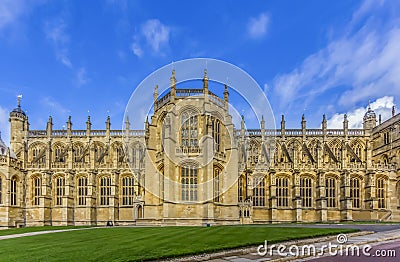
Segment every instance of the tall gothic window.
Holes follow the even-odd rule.
[[[55,193],[56,201],[56,205],[62,205],[63,203],[63,197],[65,194],[65,178],[62,176],[58,177],[57,176],[56,183],[56,195]]]
[[[310,144],[309,149],[309,150],[311,154],[314,159],[314,161],[317,161],[318,153],[318,142],[314,141]]]
[[[307,177],[302,177],[300,180],[300,195],[302,202],[302,206],[305,207],[311,207],[312,205],[312,179]]]
[[[84,152],[85,151],[83,146],[79,145],[78,145],[74,147],[73,154],[74,162],[83,162],[81,163],[85,162],[85,156],[83,156]]]
[[[259,144],[258,144],[255,142],[254,142],[250,144],[249,161],[249,162],[253,164],[257,164],[259,159]]]
[[[54,151],[55,161],[56,162],[65,162],[64,148],[60,146],[57,146]]]
[[[100,205],[104,206],[109,205],[110,201],[111,193],[111,178],[109,177],[102,177],[100,180]]]
[[[132,152],[132,168],[138,169],[141,168],[141,163],[143,155],[143,150],[141,144],[137,143],[133,145]]]
[[[289,205],[289,182],[288,178],[282,177],[276,179],[276,188],[277,206],[280,207],[288,207]]]
[[[332,208],[336,207],[336,179],[331,177],[325,179],[325,195],[327,199],[327,206],[328,208]]]
[[[117,161],[118,163],[122,163],[124,160],[125,154],[123,150],[122,146],[118,146],[116,149],[116,155]]]
[[[122,178],[122,205],[125,206],[129,206],[133,205],[134,201],[134,177],[132,176],[127,176]]]
[[[221,170],[218,168],[214,168],[214,174],[213,185],[214,189],[213,192],[214,202],[220,202],[220,180]]]
[[[11,180],[11,189],[10,191],[11,201],[10,201],[12,206],[18,205],[17,204],[17,195],[18,191],[17,184],[17,178],[15,177],[14,176]]]
[[[253,206],[265,206],[265,178],[261,177],[263,178],[254,178],[253,181]]]
[[[360,208],[360,201],[361,203],[360,196],[360,180],[361,179],[353,177],[355,178],[351,178],[350,196],[352,199],[353,208]]]
[[[87,205],[86,204],[86,199],[88,195],[88,181],[87,177],[83,176],[82,176],[78,178],[78,188],[77,186],[78,192],[78,205],[83,206]]]
[[[181,193],[182,201],[197,201],[198,187],[198,171],[197,167],[189,166],[185,167],[181,167]]]
[[[45,164],[46,162],[46,156],[44,148],[40,147],[41,146],[37,146],[33,148],[32,153],[32,160],[33,160],[37,159],[36,163],[41,164]]]
[[[378,203],[378,208],[384,208],[386,207],[385,202],[386,202],[385,191],[385,179],[383,178],[378,178],[377,181],[377,186],[376,188],[377,192],[376,192]]]
[[[33,204],[36,206],[40,205],[41,187],[41,178],[39,177],[35,177],[33,180]]]
[[[220,120],[214,117],[212,117],[212,135],[214,139],[215,147],[215,151],[219,152],[221,148],[221,138],[220,140],[221,132],[221,124]]]
[[[181,146],[186,147],[197,147],[198,145],[198,119],[197,115],[190,114],[189,112],[186,112],[182,114],[181,123]]]
[[[390,133],[391,132],[388,131],[384,132],[384,137],[383,135],[384,139],[384,144],[386,145],[390,143]]]
[[[97,145],[94,150],[94,157],[96,162],[99,163],[104,163],[105,154],[105,150],[103,146]]]
[[[341,148],[339,144],[335,144],[333,147],[332,152],[338,161],[342,160],[341,159]]]
[[[361,145],[357,143],[358,144],[354,145],[353,149],[354,153],[358,156],[358,158],[362,159],[362,149]]]

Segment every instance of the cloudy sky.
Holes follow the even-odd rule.
[[[255,2],[239,1],[132,1],[117,0],[87,1],[0,0],[0,129],[3,139],[7,141],[9,136],[8,114],[16,105],[17,94],[23,94],[22,106],[29,116],[31,129],[44,129],[48,116],[52,115],[56,129],[61,129],[68,117],[72,116],[73,128],[84,128],[87,115],[92,115],[93,129],[104,129],[107,115],[111,116],[112,128],[120,129],[125,107],[133,90],[145,77],[158,68],[178,60],[197,57],[207,57],[225,60],[242,68],[250,74],[264,90],[269,100],[277,120],[285,113],[288,128],[300,128],[301,115],[305,114],[308,127],[320,128],[323,113],[327,115],[329,128],[338,128],[342,126],[343,114],[348,113],[351,128],[361,127],[362,117],[368,104],[385,119],[390,115],[391,107],[400,100],[400,1],[259,1]]]

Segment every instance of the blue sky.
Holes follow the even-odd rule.
[[[224,60],[242,68],[250,74],[264,90],[278,122],[281,114],[285,114],[288,128],[300,128],[301,114],[305,114],[308,127],[319,128],[324,112],[328,119],[328,127],[341,127],[344,113],[348,113],[351,127],[359,127],[369,100],[373,108],[386,119],[390,115],[391,107],[399,101],[400,87],[400,3],[396,1],[239,1],[127,1],[121,0],[85,1],[0,0],[0,129],[4,141],[9,141],[8,113],[16,106],[16,95],[23,94],[22,106],[28,113],[32,129],[44,129],[49,115],[53,116],[54,128],[61,129],[68,117],[72,116],[73,128],[84,128],[87,117],[90,113],[94,129],[104,129],[107,115],[111,116],[112,128],[120,129],[125,107],[133,90],[145,77],[158,68],[174,61],[195,57],[208,57]]]

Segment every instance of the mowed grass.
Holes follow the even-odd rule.
[[[96,228],[75,231],[55,233],[4,240],[0,240],[1,261],[138,261],[160,259],[215,251],[233,248],[263,244],[266,239],[270,243],[274,243],[287,240],[353,232],[358,231],[351,229],[305,228],[294,228],[274,226],[216,226],[214,227],[130,227]]]
[[[33,227],[17,228],[0,230],[0,236],[16,234],[19,234],[31,232],[36,232],[52,230],[62,230],[66,229],[85,228],[89,226],[43,226],[41,227]]]

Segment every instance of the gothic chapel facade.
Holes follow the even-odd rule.
[[[235,127],[228,109],[229,93],[226,85],[222,99],[210,91],[206,71],[204,76],[202,88],[177,88],[175,72],[173,72],[169,91],[160,97],[156,89],[154,93],[154,113],[146,123],[145,130],[132,130],[127,119],[124,130],[113,130],[108,117],[105,130],[92,130],[89,116],[84,130],[75,130],[69,117],[66,130],[54,130],[51,116],[44,130],[30,130],[27,114],[22,109],[20,103],[10,114],[10,148],[0,139],[0,228],[27,226],[54,225],[103,225],[110,221],[117,225],[182,225],[301,222],[360,221],[400,221],[400,115],[393,112],[391,118],[377,124],[375,113],[369,108],[363,119],[363,129],[349,129],[346,115],[341,129],[327,129],[327,122],[324,115],[321,129],[308,129],[303,115],[300,129],[286,129],[284,116],[278,129],[266,129],[263,118],[258,129],[246,129],[243,118],[241,127]]]

